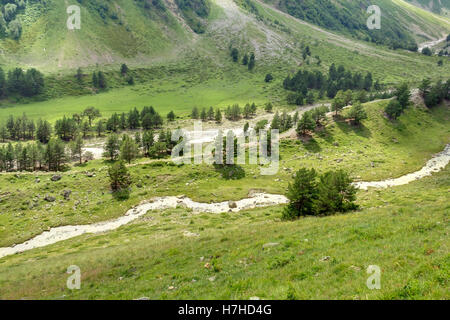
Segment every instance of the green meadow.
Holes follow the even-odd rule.
[[[314,168],[321,172],[332,169],[345,169],[357,180],[374,181],[398,177],[418,170],[436,153],[441,151],[450,140],[450,132],[447,125],[450,115],[449,107],[443,105],[429,111],[419,108],[411,107],[396,123],[384,118],[382,111],[387,101],[365,104],[370,119],[363,121],[362,127],[355,127],[341,120],[329,119],[327,125],[307,142],[299,140],[282,140],[280,147],[280,170],[276,176],[262,176],[258,165],[243,165],[237,168],[242,174],[240,179],[229,179],[226,170],[218,169],[208,165],[188,165],[176,166],[171,160],[153,161],[137,160],[130,168],[134,184],[130,200],[118,201],[110,195],[107,175],[108,161],[95,160],[81,166],[75,166],[63,175],[63,180],[56,182],[50,181],[52,173],[40,173],[6,174],[0,175],[0,209],[3,213],[0,217],[0,247],[22,242],[35,236],[52,227],[77,224],[87,224],[107,220],[121,216],[129,209],[141,201],[155,196],[184,195],[201,202],[237,200],[247,197],[250,191],[257,190],[271,193],[284,194],[293,173],[302,167]],[[66,202],[61,194],[63,190],[73,190],[73,196]],[[50,204],[43,199],[47,194],[55,196],[58,202]],[[96,178],[88,177],[86,172],[95,172]],[[40,183],[35,182],[38,177]]]
[[[382,190],[373,190],[358,193],[360,211],[338,216],[303,218],[294,222],[280,221],[283,206],[222,214],[194,214],[182,208],[150,213],[135,222],[110,233],[84,236],[0,260],[0,297],[4,299],[17,298],[34,299],[136,299],[144,297],[153,299],[248,299],[255,296],[264,299],[448,299],[449,260],[448,245],[448,217],[449,211],[448,194],[450,172],[448,168],[443,171],[409,185]],[[81,268],[81,290],[68,290],[65,286],[68,276],[66,268],[75,264]],[[365,272],[369,265],[378,265],[381,270],[381,290],[369,290],[365,284],[369,275]],[[186,238],[185,231],[198,235]]]

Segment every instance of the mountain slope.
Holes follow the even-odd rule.
[[[147,61],[175,52],[191,41],[192,35],[180,22],[174,13],[160,1],[140,1],[118,0],[113,1],[95,0],[88,0],[80,1],[81,5],[77,1],[67,1],[51,0],[44,3],[38,2],[32,2],[17,16],[22,22],[23,30],[21,38],[16,40],[4,36],[0,43],[0,48],[6,58],[5,63],[31,64],[38,67],[50,64],[61,69],[68,69],[81,66],[114,63],[117,59],[132,58]],[[81,9],[81,30],[67,30],[66,21],[69,16],[66,12],[67,7],[73,4],[80,5]]]
[[[450,8],[450,0],[405,0],[421,8],[432,12],[446,16],[448,16],[448,15]]]
[[[0,36],[0,64],[7,67],[20,66],[31,66],[50,71],[71,70],[80,67],[125,63],[144,66],[175,61],[184,61],[186,57],[214,58],[216,64],[220,66],[229,59],[228,49],[234,45],[247,52],[255,51],[258,59],[273,64],[298,64],[302,59],[298,47],[303,45],[298,42],[299,38],[319,39],[332,43],[337,41],[364,51],[376,51],[372,47],[353,41],[350,37],[379,42],[379,36],[369,34],[362,29],[347,30],[345,25],[331,25],[332,34],[296,19],[283,22],[279,10],[288,11],[300,2],[291,0],[265,0],[271,7],[258,0],[197,0],[193,1],[179,0],[65,0],[49,0],[44,2],[32,0],[23,8],[17,10],[15,18],[21,22],[22,30],[20,38],[14,40],[8,32]],[[399,47],[395,42],[401,38],[409,49],[418,42],[440,38],[450,32],[450,21],[398,0],[377,0],[383,11],[393,19],[383,21],[382,34],[387,36],[390,47]],[[357,11],[349,12],[357,3],[338,0],[345,17],[356,16],[355,26],[361,27],[366,6],[365,1],[359,1]],[[73,4],[81,5],[81,30],[67,30],[66,25],[67,15],[66,8]],[[318,6],[329,0],[314,2],[320,16],[327,15],[326,8]],[[293,16],[311,20],[310,15],[302,16],[300,12],[289,12]],[[394,20],[399,29],[394,28],[389,20]],[[381,55],[393,57],[391,53],[386,52]],[[312,21],[320,26],[320,22]]]
[[[425,39],[434,39],[442,37],[447,31],[450,25],[450,21],[433,15],[416,7],[410,6],[400,0],[376,0],[372,1],[362,0],[355,1],[343,0],[332,1],[328,0],[307,0],[303,1],[293,0],[265,0],[265,2],[297,18],[310,22],[327,29],[340,32],[363,40],[386,45],[392,48],[402,48],[414,51],[417,49],[417,42],[421,42]],[[369,15],[366,11],[370,5],[378,5],[381,10],[381,30],[368,30],[367,21]],[[250,0],[243,0],[249,3]]]

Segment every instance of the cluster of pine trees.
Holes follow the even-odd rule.
[[[278,112],[278,110],[275,114],[271,123],[271,129],[278,130],[280,131],[278,132],[284,132],[292,128],[295,122],[297,121],[298,117],[298,113],[297,111],[293,118],[290,114],[289,116],[285,110],[281,115],[281,117]]]
[[[16,95],[20,95],[26,97],[31,97],[39,94],[43,92],[44,86],[44,78],[41,72],[33,68],[26,71],[20,68],[16,68],[12,70],[8,71],[7,76],[0,66],[0,98],[4,98],[10,96]]]
[[[28,118],[25,113],[20,117],[15,117],[11,115],[6,121],[0,124],[0,140],[5,143],[7,140],[18,141],[32,140],[36,139],[42,143],[46,143],[50,140],[52,128],[48,121],[38,120],[36,124],[34,120]]]
[[[314,169],[307,169],[303,168],[296,172],[293,182],[289,184],[287,196],[290,202],[283,212],[283,218],[289,220],[296,219],[300,217],[314,215],[330,215],[339,212],[345,212],[359,208],[355,202],[356,198],[356,189],[352,184],[352,180],[347,172],[340,170],[327,172],[319,176]]]
[[[296,130],[298,135],[305,135],[309,132],[314,131],[317,127],[321,127],[326,119],[326,115],[329,111],[329,108],[326,106],[322,106],[309,111],[304,113],[300,119],[298,120]]]
[[[46,145],[39,142],[35,142],[24,144],[18,142],[14,147],[10,141],[6,146],[0,147],[0,171],[12,171],[16,170],[21,171],[34,171],[39,170],[58,171],[62,170],[64,166],[70,158],[66,150],[65,144],[60,139],[51,139]]]
[[[231,121],[238,121],[243,117],[248,119],[256,115],[257,110],[258,106],[254,103],[247,103],[242,109],[239,104],[229,105],[224,111],[225,118]],[[218,107],[215,111],[213,107],[208,108],[210,109],[203,108],[200,113],[199,108],[193,107],[191,114],[191,119],[200,119],[203,121],[215,121],[219,123],[223,120],[222,111]]]
[[[102,71],[97,71],[99,72],[94,72],[92,78],[92,83],[95,88],[100,89],[106,89],[108,86],[107,81],[105,75]]]
[[[439,105],[445,99],[450,100],[450,78],[445,83],[441,81],[437,81],[435,85],[431,85],[431,81],[429,78],[425,78],[419,87],[419,91],[424,99],[425,105],[430,108]]]
[[[321,71],[317,70],[315,71],[299,70],[293,77],[287,76],[283,83],[285,89],[296,92],[297,94],[295,104],[302,105],[304,99],[314,99],[314,96],[307,90],[318,90],[320,99],[326,93],[329,98],[334,98],[339,90],[361,90],[370,91],[374,86],[375,90],[379,90],[381,87],[378,81],[374,85],[372,75],[369,71],[364,77],[360,72],[353,73],[342,66],[336,68],[335,64],[331,64],[328,75],[324,75]],[[307,101],[307,103],[311,103],[311,101]]]
[[[145,130],[160,128],[163,124],[163,119],[160,114],[156,112],[154,108],[151,106],[149,107],[145,107],[139,112],[137,108],[132,109],[127,113],[123,113],[119,114],[115,113],[106,121],[106,130],[113,132],[117,132],[120,130],[132,129],[131,130],[142,128]],[[172,110],[167,117],[169,121],[173,121],[175,119],[175,115]]]
[[[104,149],[104,157],[108,158],[112,161],[121,160],[131,163],[135,159],[142,155],[154,159],[159,159],[171,154],[173,148],[176,146],[177,142],[172,142],[172,132],[169,130],[161,130],[157,136],[153,130],[146,130],[141,133],[140,131],[136,131],[134,138],[124,133],[120,138],[118,134],[114,133],[108,136]]]
[[[248,70],[251,71],[255,68],[256,60],[255,54],[252,51],[249,56],[248,52],[244,54],[241,61],[242,65],[247,66]],[[233,62],[239,62],[240,57],[238,48],[231,48],[230,55],[232,58]],[[270,81],[265,81],[267,82],[271,81],[269,80]]]
[[[193,119],[200,119],[205,122],[208,121],[216,121],[216,123],[221,123],[223,117],[221,111],[218,107],[215,111],[212,105],[208,110],[204,107],[201,111],[201,113],[197,107],[192,108],[191,117]]]
[[[385,111],[389,118],[394,120],[398,118],[404,111],[408,107],[410,100],[411,93],[407,83],[403,83],[397,87],[394,94],[396,98],[390,101],[390,103],[386,106]]]

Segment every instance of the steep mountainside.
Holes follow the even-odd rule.
[[[429,11],[447,16],[449,12],[450,8],[450,0],[406,0],[409,2],[419,7]]]
[[[441,38],[449,24],[449,21],[439,19],[422,10],[413,10],[400,0],[359,0],[355,1],[343,0],[334,1],[330,0],[267,0],[265,1],[297,18],[310,22],[327,29],[344,33],[363,40],[386,45],[392,48],[402,48],[414,51],[417,49],[417,42],[421,42],[426,39]],[[381,30],[368,30],[367,25],[367,20],[369,16],[366,9],[373,4],[381,8]]]
[[[385,59],[383,66],[387,63],[392,64],[391,73],[403,77],[408,73],[395,68],[396,59],[404,60],[402,70],[424,63],[400,51],[395,52],[374,46],[365,40],[382,43],[395,48],[400,47],[413,48],[417,43],[441,38],[450,32],[450,24],[447,19],[433,14],[400,0],[376,0],[383,11],[382,30],[369,31],[365,25],[367,1],[321,0],[317,1],[271,0],[214,0],[34,0],[27,1],[3,0],[0,24],[4,27],[0,37],[0,66],[7,70],[14,66],[35,67],[45,72],[72,70],[78,67],[113,66],[125,62],[133,66],[143,67],[175,63],[201,66],[198,61],[222,68],[230,62],[230,47],[237,47],[242,54],[254,52],[259,63],[259,71],[270,64],[284,68],[296,66],[302,62],[302,50],[307,44],[315,48],[314,55],[319,54],[325,70],[332,62],[347,64],[351,55],[353,61],[365,58],[367,63],[354,65],[360,67],[371,66],[374,73],[379,59]],[[68,6],[73,4],[81,6],[81,30],[68,30],[66,23],[69,16],[66,11]],[[20,32],[14,32],[18,27]]]

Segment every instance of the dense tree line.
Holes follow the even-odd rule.
[[[154,159],[158,159],[163,158],[171,154],[173,148],[176,146],[177,142],[172,141],[172,134],[171,130],[163,130],[160,131],[158,137],[154,130],[146,130],[142,132],[137,131],[133,139],[129,135],[123,134],[121,138],[115,132],[108,136],[104,149],[104,156],[112,161],[121,160],[131,163],[135,159],[142,155]]]
[[[160,114],[156,112],[154,108],[152,106],[148,107],[145,107],[139,112],[137,108],[132,109],[127,113],[120,113],[122,114],[114,113],[106,122],[106,130],[113,132],[117,132],[121,130],[131,129],[132,130],[142,128],[145,130],[160,128],[163,124],[163,119]],[[169,120],[175,118],[175,115],[172,110],[168,115]]]
[[[249,119],[255,116],[258,108],[255,103],[248,103],[242,108],[237,104],[229,105],[224,111],[224,115],[226,119],[231,121],[235,121],[239,120],[243,118]],[[217,123],[221,123],[223,118],[222,111],[218,107],[215,111],[213,107],[211,107],[208,109],[204,108],[200,111],[197,107],[193,107],[191,114],[191,119],[200,119],[203,121],[216,121]]]
[[[44,78],[41,72],[33,68],[26,71],[20,68],[16,68],[7,72],[6,76],[2,68],[0,66],[0,98],[4,97],[3,98],[14,95],[20,95],[26,97],[31,97],[39,94],[43,92],[44,86]]]
[[[25,113],[20,117],[9,116],[6,122],[0,123],[0,138],[1,142],[6,142],[7,140],[18,141],[32,140],[36,139],[38,141],[42,143],[47,143],[50,139],[52,131],[52,127],[48,121],[38,120],[36,124],[33,119],[28,119]]]
[[[51,139],[46,145],[39,142],[35,142],[24,144],[19,142],[13,146],[11,142],[4,146],[0,147],[0,171],[12,171],[16,170],[21,171],[32,171],[39,170],[60,171],[71,157],[67,153],[65,144],[60,139]]]
[[[373,86],[378,90],[382,87],[380,85],[377,81],[374,85],[372,74],[370,72],[364,75],[359,72],[353,73],[342,66],[336,68],[335,64],[332,64],[329,69],[328,75],[324,75],[321,71],[317,70],[315,71],[299,70],[293,77],[287,76],[283,83],[284,89],[296,92],[291,102],[299,105],[303,105],[305,98],[307,103],[312,103],[314,100],[314,96],[307,90],[318,90],[320,99],[325,93],[330,98],[334,98],[339,90],[361,90],[370,91]]]

